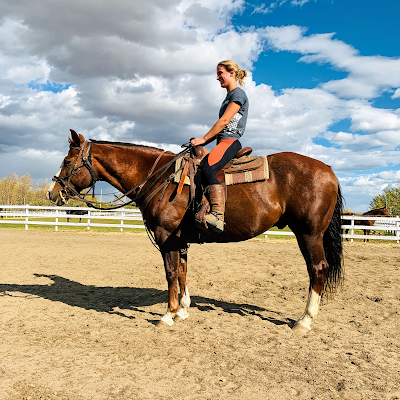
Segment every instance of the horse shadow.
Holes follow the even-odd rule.
[[[46,277],[53,281],[48,285],[34,285],[0,284],[0,293],[4,296],[13,296],[13,292],[20,292],[30,296],[37,296],[55,302],[61,302],[70,306],[112,314],[132,319],[136,317],[124,314],[121,310],[131,310],[136,312],[149,314],[158,319],[146,319],[153,324],[157,323],[162,314],[151,312],[142,308],[166,302],[168,292],[152,288],[122,287],[102,287],[82,284],[57,275],[33,274],[37,277]],[[191,308],[195,307],[201,311],[221,311],[225,313],[243,316],[252,315],[276,325],[286,325],[293,327],[295,320],[283,317],[281,313],[250,304],[230,302],[199,296],[191,296]]]

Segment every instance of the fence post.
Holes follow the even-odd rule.
[[[91,210],[88,210],[87,226],[87,230],[90,230],[90,220]]]
[[[354,223],[354,219],[352,217],[351,222],[351,226],[350,224],[351,229],[350,232],[353,237],[354,235],[354,225],[355,227]],[[350,241],[353,242],[353,238],[351,238]]]
[[[400,230],[397,230],[396,233],[397,243],[400,243]],[[396,228],[399,229],[400,227],[400,218],[399,216],[396,222]]]
[[[26,214],[25,219],[25,230],[28,230],[29,220],[28,221],[29,210],[28,206],[25,206],[25,210]]]
[[[59,220],[58,219],[59,211],[60,210],[56,209],[55,225],[55,231],[58,231],[58,224]]]
[[[125,213],[124,209],[121,214],[121,226],[120,231],[123,232],[123,228]]]

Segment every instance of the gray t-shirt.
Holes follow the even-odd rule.
[[[243,134],[246,126],[248,111],[249,102],[246,93],[240,88],[238,87],[228,93],[226,97],[221,106],[219,113],[219,118],[221,118],[230,102],[234,102],[240,105],[239,111],[233,117],[229,123],[221,132],[217,134],[217,141],[224,139],[240,138]]]

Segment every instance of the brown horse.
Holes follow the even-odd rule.
[[[188,317],[190,299],[186,281],[188,243],[233,242],[246,240],[261,234],[273,226],[283,229],[287,224],[295,234],[302,254],[306,263],[310,281],[308,299],[304,313],[292,328],[304,332],[311,330],[311,322],[317,315],[321,298],[324,293],[334,293],[342,278],[342,245],[340,219],[342,208],[342,198],[338,181],[331,168],[317,160],[293,153],[279,153],[268,156],[270,176],[266,181],[227,186],[226,225],[223,234],[199,230],[194,224],[194,212],[189,207],[189,187],[184,185],[182,193],[178,195],[177,184],[165,180],[174,170],[173,164],[165,171],[165,178],[157,180],[153,177],[137,190],[131,190],[148,178],[156,163],[158,168],[171,162],[175,155],[156,148],[122,143],[87,141],[71,129],[70,148],[47,194],[48,199],[59,205],[64,204],[69,196],[91,186],[94,180],[106,181],[123,193],[129,192],[130,198],[138,198],[136,202],[141,211],[148,229],[152,232],[162,255],[168,284],[168,309],[157,326],[165,326]],[[181,299],[179,304],[178,285],[180,289]],[[147,194],[142,197],[136,195],[140,192]],[[163,189],[154,194],[163,185]]]
[[[381,207],[376,209],[370,210],[360,215],[361,216],[386,216],[393,217],[393,216],[385,207]],[[372,227],[374,225],[375,221],[376,220],[354,220],[354,225],[368,226]],[[351,220],[347,219],[342,219],[342,225],[351,225]],[[363,229],[364,235],[368,235],[371,233],[371,229]],[[350,216],[359,215],[354,213],[348,212],[346,212],[341,215],[346,215]],[[345,228],[347,229],[343,229],[343,234],[347,234],[350,228]],[[367,239],[364,239],[364,242],[369,241],[368,237]]]
[[[83,210],[66,210],[66,214],[69,215],[86,215],[87,213],[87,211]],[[67,222],[70,222],[70,217],[67,217]],[[79,223],[81,223],[82,217],[79,217]]]

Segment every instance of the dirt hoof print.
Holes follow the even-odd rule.
[[[302,325],[298,324],[297,324],[293,326],[292,331],[299,334],[305,334],[310,332],[312,330]]]
[[[166,323],[162,321],[160,321],[156,324],[156,328],[159,329],[166,329],[171,327]]]

